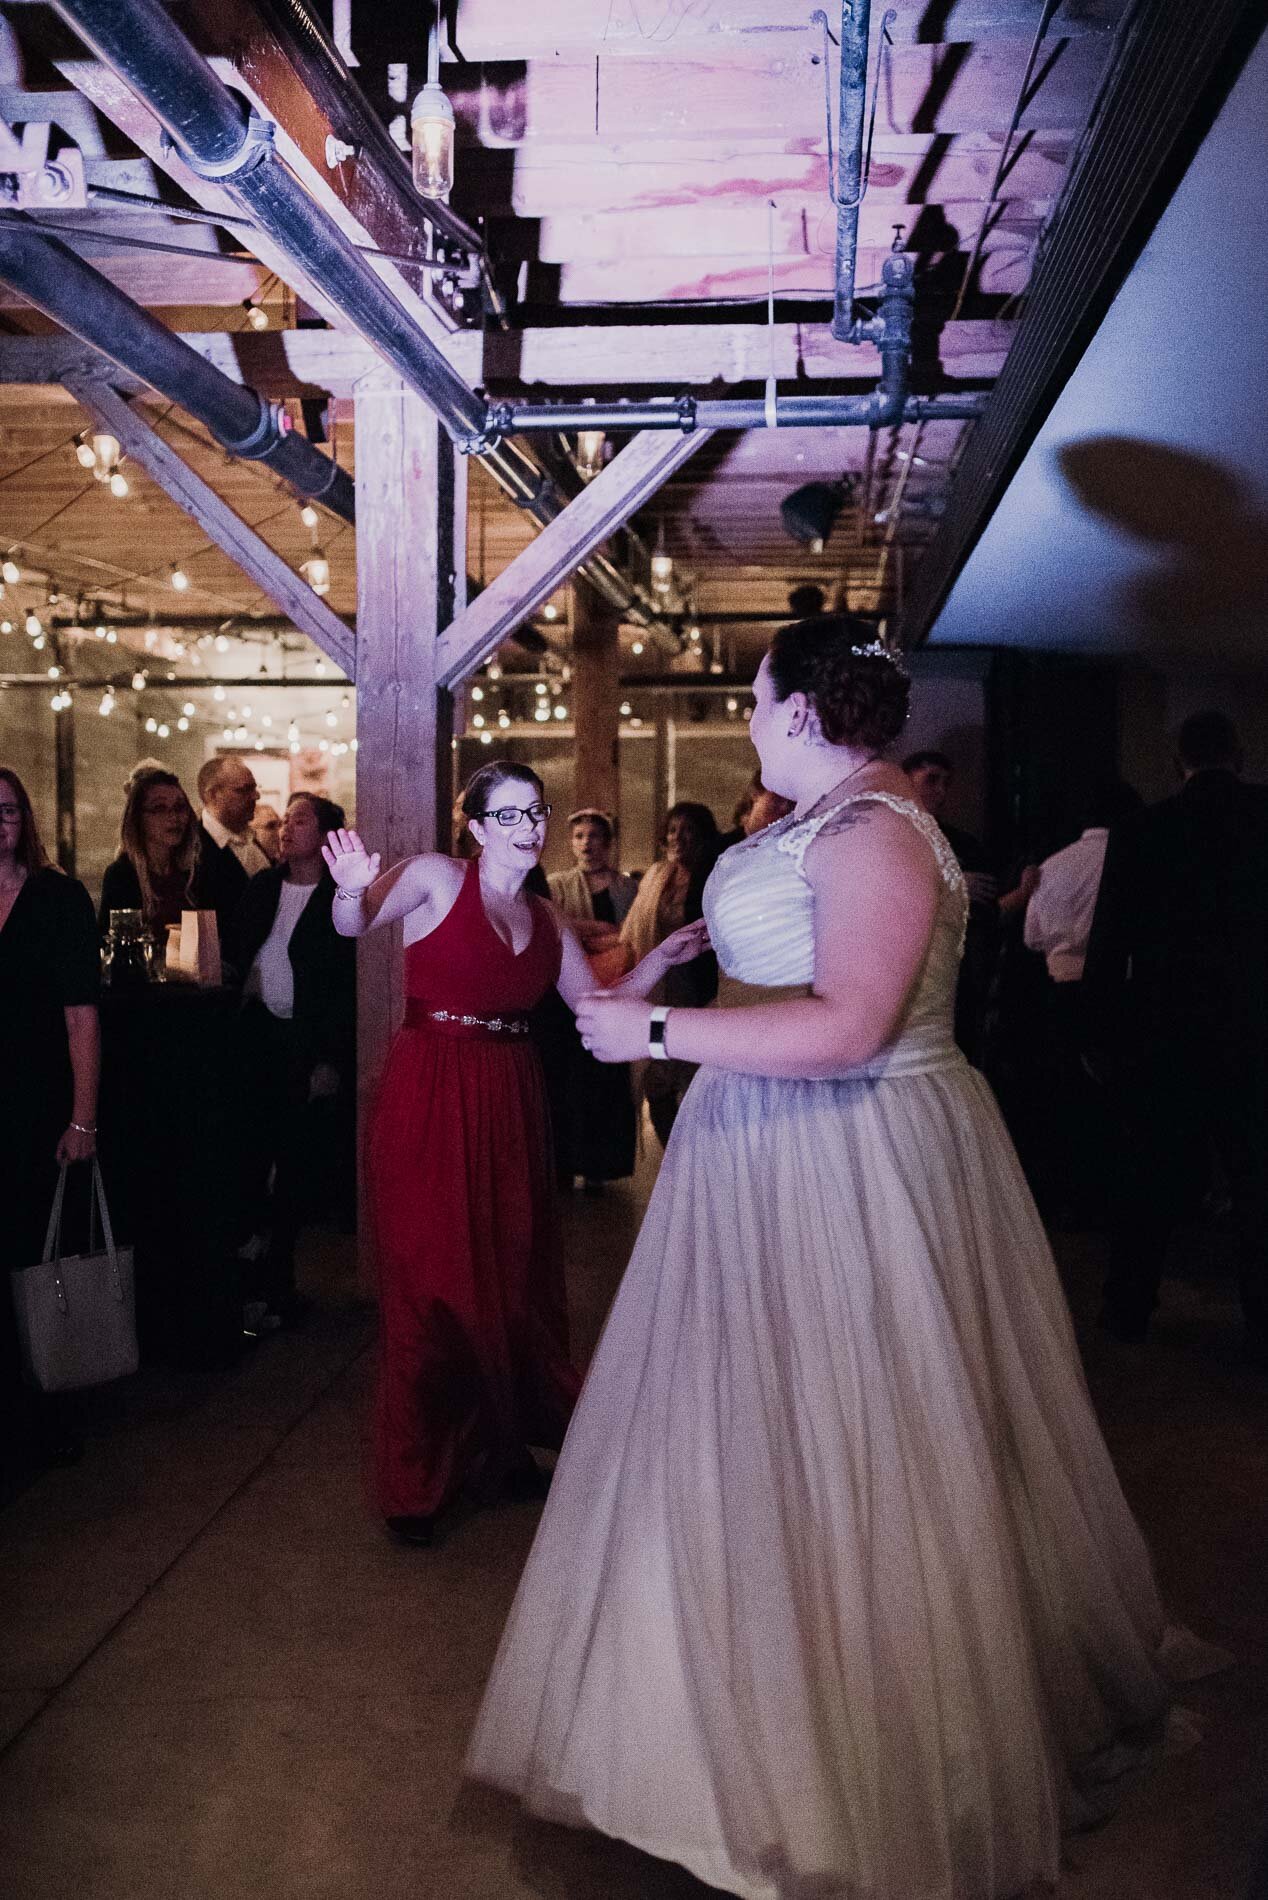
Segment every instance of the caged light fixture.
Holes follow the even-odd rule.
[[[421,196],[442,201],[447,200],[453,185],[454,167],[455,122],[453,108],[439,82],[439,33],[437,24],[429,32],[427,82],[415,97],[411,111],[412,176],[415,187]]]

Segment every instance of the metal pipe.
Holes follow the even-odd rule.
[[[354,519],[355,486],[348,474],[301,436],[283,428],[284,412],[213,366],[61,241],[34,231],[20,217],[0,216],[0,278],[81,341],[180,406],[204,424],[230,454],[266,463],[303,497],[316,500],[348,522]]]
[[[603,405],[570,403],[544,404],[498,401],[490,406],[490,425],[497,431],[524,433],[593,428],[607,431],[680,430],[689,433],[697,427],[733,430],[757,429],[766,426],[766,407],[762,398],[697,399],[685,397],[670,401],[622,402]],[[776,427],[785,428],[852,426],[880,427],[902,422],[979,419],[990,397],[979,392],[942,396],[907,396],[895,414],[893,392],[882,386],[871,396],[786,396],[775,399]]]
[[[392,295],[365,259],[278,159],[268,126],[250,116],[243,100],[229,90],[157,0],[53,0],[59,13],[102,61],[115,71],[156,115],[192,170],[224,187],[304,273],[320,281],[328,298],[438,415],[461,448],[475,454],[512,499],[545,526],[567,503],[541,467],[514,444],[492,443],[486,433],[486,407]],[[654,613],[605,556],[595,556],[579,569],[610,604],[632,617],[648,620]]]
[[[851,338],[857,247],[859,205],[862,197],[863,155],[870,0],[843,0],[840,51],[840,105],[836,194],[837,216],[834,311],[831,331],[837,340],[847,341]]]

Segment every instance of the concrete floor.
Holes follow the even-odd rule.
[[[262,1343],[236,1371],[195,1380],[149,1373],[100,1401],[85,1461],[46,1475],[0,1517],[0,1892],[8,1900],[398,1900],[518,1900],[702,1900],[706,1892],[684,1874],[598,1838],[523,1821],[506,1802],[460,1783],[459,1764],[488,1666],[537,1518],[536,1506],[510,1506],[469,1515],[429,1554],[393,1548],[362,1500],[373,1319],[353,1296],[350,1251],[323,1244],[307,1265],[319,1307],[304,1331]],[[1088,1345],[1089,1376],[1127,1491],[1153,1543],[1165,1592],[1178,1618],[1235,1652],[1239,1666],[1184,1693],[1205,1730],[1199,1746],[1167,1757],[1106,1828],[1070,1843],[1060,1900],[1232,1900],[1248,1893],[1252,1855],[1268,1823],[1268,1657],[1268,1380],[1241,1365],[1237,1319],[1226,1284],[1195,1240],[1186,1283],[1172,1283],[1157,1340],[1144,1350]],[[635,1232],[646,1181],[568,1208],[570,1277],[578,1350],[588,1357]],[[1067,1240],[1060,1249],[1076,1312],[1084,1316],[1095,1286],[1096,1246]]]

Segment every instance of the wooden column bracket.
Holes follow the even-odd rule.
[[[710,436],[711,430],[701,429],[675,437],[648,430],[640,434],[535,538],[443,632],[438,643],[438,683],[451,688],[472,673],[598,547],[619,529]]]
[[[75,374],[65,377],[65,388],[102,428],[116,437],[124,451],[244,572],[299,631],[307,635],[352,680],[355,676],[355,634],[310,586],[157,433],[132,405],[103,379]]]

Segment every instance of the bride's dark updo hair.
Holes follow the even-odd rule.
[[[801,620],[782,627],[775,635],[768,654],[768,670],[777,700],[782,702],[795,692],[803,693],[812,706],[827,743],[881,752],[902,732],[909,708],[910,681],[891,658],[852,652],[875,642],[875,629],[853,616],[840,613]]]
[[[461,813],[468,818],[480,818],[487,808],[487,798],[495,785],[503,781],[512,781],[532,787],[538,800],[544,800],[544,785],[538,775],[529,767],[506,760],[494,760],[477,770],[464,787],[460,800]]]

